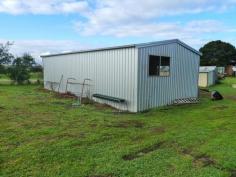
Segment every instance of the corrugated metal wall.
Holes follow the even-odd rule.
[[[216,72],[214,71],[210,71],[208,74],[208,80],[207,84],[208,82],[207,86],[211,86],[215,84],[216,80]]]
[[[141,48],[139,50],[138,54],[139,58],[138,79],[138,111],[142,111],[148,109],[159,106],[171,104],[173,100],[181,98],[198,97],[198,75],[200,56],[185,48],[181,45],[176,43],[172,43],[172,44]],[[170,76],[168,77],[149,76],[148,72],[149,64],[149,55],[171,56],[170,72]]]
[[[54,82],[59,82],[62,75],[63,75],[63,80],[60,92],[65,92],[66,86],[66,79],[72,77],[77,79],[73,82],[82,82],[84,78],[90,78],[91,80],[92,87],[90,87],[90,94],[96,93],[120,98],[126,99],[128,103],[128,110],[132,112],[137,112],[137,84],[138,54],[137,49],[133,47],[134,48],[126,48],[122,49],[108,50],[89,52],[57,56],[43,57],[44,69],[44,74],[45,88],[51,89],[47,81]],[[100,102],[108,104],[122,110],[126,110],[126,105],[98,99],[95,100]],[[69,84],[67,90],[77,94],[81,92],[81,86],[74,84]],[[57,83],[55,83],[55,90],[57,90]]]

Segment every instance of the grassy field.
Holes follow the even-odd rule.
[[[146,113],[130,114],[118,114],[111,109],[100,105],[87,105],[74,109],[70,106],[76,100],[61,98],[52,93],[45,92],[37,86],[13,86],[4,85],[0,86],[0,176],[35,176],[42,177],[46,176],[83,177],[120,177],[124,176],[133,177],[153,177],[157,176],[164,177],[222,177],[236,177],[236,90],[231,87],[231,83],[236,83],[236,79],[228,78],[223,83],[211,88],[218,90],[225,96],[225,100],[213,102],[206,93],[201,96],[201,103],[193,105],[173,106],[154,109]]]
[[[36,73],[30,73],[30,82],[32,83],[36,83],[38,79],[39,80],[42,81],[43,79],[42,80],[43,75],[42,77],[43,74],[39,72],[34,72]],[[5,74],[0,74],[0,85],[8,85],[12,83],[11,79]]]

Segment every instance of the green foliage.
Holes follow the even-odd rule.
[[[0,74],[5,74],[7,72],[6,67],[5,65],[9,64],[12,60],[14,58],[12,54],[9,51],[9,49],[12,44],[9,42],[5,43],[7,44],[0,44]]]
[[[13,62],[13,65],[21,65],[28,69],[28,70],[32,70],[33,66],[36,64],[34,59],[31,55],[26,53],[27,54],[25,54],[21,57],[16,58]]]
[[[9,49],[12,44],[9,42],[5,43],[7,44],[0,44],[0,66],[4,64],[9,64],[14,57],[13,56],[9,51]]]
[[[6,74],[7,70],[5,66],[4,65],[0,65],[0,74]]]
[[[18,84],[23,84],[24,82],[29,80],[30,76],[29,71],[22,66],[16,65],[11,66],[8,70],[10,79],[17,83]]]
[[[236,50],[234,46],[229,43],[228,43],[218,40],[219,41],[214,41],[210,42],[200,49],[200,51],[203,55],[201,57],[201,65],[204,66],[209,66],[213,65],[220,66],[225,66],[230,63],[230,60],[235,60],[236,58]]]
[[[116,114],[111,109],[97,105],[86,105],[76,108],[70,107],[76,100],[58,98],[53,93],[42,91],[35,86],[0,86],[0,176],[4,177],[17,176],[52,177],[58,176],[63,177],[107,176],[122,177],[224,177],[233,176],[236,165],[236,108],[235,98],[236,90],[232,88],[232,84],[236,82],[235,78],[228,78],[210,89],[219,90],[226,99],[214,102],[210,100],[208,96],[202,96],[200,104],[176,106],[170,106],[162,108],[154,109],[146,113],[130,114],[120,113]],[[138,154],[138,158],[131,160],[123,160],[123,155]],[[165,142],[159,148],[155,148],[149,152],[149,148],[160,142]]]
[[[25,54],[21,57],[19,57],[13,60],[12,64],[9,68],[8,70],[9,76],[12,80],[18,84],[21,84],[25,82],[26,80],[29,84],[30,83],[29,81],[30,75],[30,71],[31,71],[33,66],[35,63],[34,58],[28,54]]]

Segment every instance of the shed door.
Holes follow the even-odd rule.
[[[208,81],[208,74],[206,73],[199,73],[199,78],[198,85],[201,87],[207,87]]]

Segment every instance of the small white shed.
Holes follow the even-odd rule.
[[[199,70],[199,78],[198,85],[201,87],[208,87],[215,84],[217,80],[217,67],[215,66],[201,66]]]
[[[83,96],[88,96],[98,102],[107,104],[122,110],[127,110],[131,112],[137,112],[146,110],[155,107],[172,104],[175,99],[194,98],[198,97],[198,76],[200,56],[201,54],[196,50],[177,39],[171,40],[122,46],[71,52],[41,56],[43,60],[44,70],[44,88],[51,89],[61,92],[69,91],[79,95],[83,92]],[[80,84],[85,82],[86,89]]]

